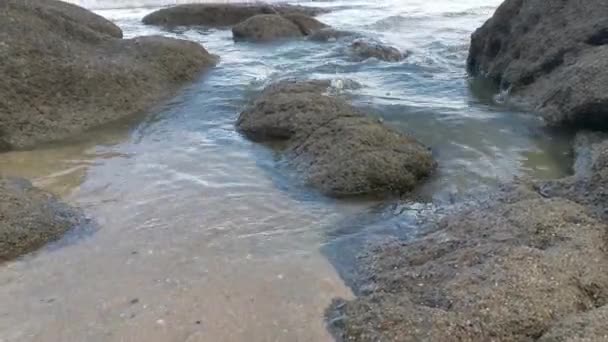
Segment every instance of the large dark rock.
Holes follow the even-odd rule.
[[[110,22],[84,9],[55,0],[5,0],[0,7],[0,105],[0,149],[24,148],[43,142],[60,139],[101,124],[143,111],[170,95],[180,86],[197,78],[201,71],[215,64],[217,58],[211,55],[201,46],[192,42],[154,36],[123,40],[121,31]]]
[[[510,89],[513,96],[519,101],[537,110],[552,125],[572,124],[594,126],[605,126],[608,122],[608,92],[604,89],[608,78],[608,2],[601,0],[572,1],[566,0],[551,1],[539,0],[506,0],[497,10],[493,17],[473,34],[468,61],[469,72],[492,78],[505,89]]]
[[[273,5],[265,4],[187,4],[162,9],[154,12],[148,15],[143,18],[143,23],[153,25],[175,26],[180,25],[197,25],[215,27],[223,27],[235,25],[253,16],[263,14],[273,14],[288,15],[299,14],[309,16],[313,16],[327,12],[322,8],[282,4]]]
[[[331,328],[344,341],[519,341],[563,341],[555,338],[557,332],[568,332],[568,336],[600,336],[605,333],[605,314],[594,310],[608,303],[608,226],[590,215],[585,207],[563,198],[546,199],[524,186],[514,187],[494,201],[474,205],[470,208],[444,218],[429,234],[411,242],[397,242],[383,245],[363,258],[368,266],[368,291],[354,301],[336,302],[329,312]],[[578,321],[587,322],[577,326]]]
[[[34,187],[26,180],[0,178],[0,262],[8,260],[36,249],[50,241],[56,240],[68,230],[80,224],[84,223],[84,219],[80,211],[72,208],[58,200],[55,196]]]
[[[435,166],[430,150],[412,138],[392,130],[372,118],[366,116],[340,98],[326,95],[330,82],[320,81],[284,81],[267,87],[259,97],[249,108],[242,112],[237,122],[238,129],[250,138],[260,141],[282,140],[286,142],[286,156],[292,166],[304,175],[308,183],[329,196],[347,196],[410,191],[434,170]]]

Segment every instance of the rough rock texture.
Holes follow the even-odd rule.
[[[380,60],[391,62],[395,62],[400,61],[407,57],[407,54],[404,54],[396,48],[389,46],[383,44],[379,42],[370,41],[362,39],[356,39],[351,45],[351,49],[355,55],[359,58],[363,60],[371,58],[376,58]]]
[[[468,70],[474,74],[481,74],[500,82],[503,88],[510,87],[512,95],[540,112],[549,124],[573,124],[597,127],[606,126],[608,110],[608,92],[605,88],[608,81],[608,2],[601,0],[572,1],[566,0],[547,1],[543,0],[506,0],[497,10],[493,17],[473,34],[468,61]]]
[[[418,240],[385,245],[366,257],[369,267],[369,292],[351,302],[336,302],[329,312],[331,326],[339,339],[349,341],[487,341],[558,341],[556,333],[568,331],[573,336],[583,329],[588,336],[605,335],[604,321],[593,321],[603,315],[594,310],[608,304],[608,227],[587,213],[586,208],[563,198],[545,199],[535,192],[519,190],[516,194],[506,194],[495,202],[481,205],[447,217],[432,232]],[[573,327],[580,320],[588,322],[585,327]]]
[[[53,0],[5,0],[0,7],[0,113],[0,148],[24,148],[42,142],[60,139],[98,125],[145,110],[169,95],[180,86],[195,79],[201,71],[215,64],[216,58],[199,45],[192,42],[154,36],[123,40],[120,29],[105,19],[79,7]]]
[[[301,37],[303,36],[302,32],[296,24],[289,20],[279,15],[256,15],[236,25],[232,29],[234,40],[245,40],[262,42],[266,42],[286,38]]]
[[[310,184],[329,196],[346,196],[372,194],[380,194],[388,192],[407,192],[433,171],[435,165],[430,151],[414,139],[394,131],[384,126],[376,120],[365,116],[340,98],[326,95],[329,83],[324,81],[284,81],[267,87],[251,107],[242,112],[237,122],[238,129],[250,138],[260,141],[284,140],[287,146],[286,155],[291,165],[303,174]]]
[[[539,342],[585,342],[608,341],[608,305],[603,307],[564,319],[553,326],[547,333],[543,335]]]
[[[20,179],[12,179],[0,178],[0,262],[5,261],[36,249],[50,241],[55,240],[68,230],[84,222],[82,214],[78,211],[60,202],[57,198],[50,194],[33,187],[28,181]]]
[[[327,11],[321,8],[294,5],[280,4],[275,5],[261,4],[186,4],[162,9],[154,12],[144,17],[143,24],[171,26],[182,25],[197,25],[215,27],[223,27],[235,25],[253,16],[263,14],[273,14],[288,15],[299,14],[309,16],[315,16]]]

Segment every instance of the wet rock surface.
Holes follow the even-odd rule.
[[[34,187],[28,181],[21,179],[0,178],[0,262],[6,261],[36,249],[49,242],[57,239],[70,229],[82,224],[84,220],[81,212],[68,206],[51,194]]]
[[[397,62],[407,58],[407,53],[403,53],[398,49],[394,47],[386,45],[382,43],[364,39],[356,39],[351,45],[351,50],[356,57],[362,60],[365,60],[371,58],[375,58],[383,61],[392,62]]]
[[[61,139],[99,125],[141,112],[170,95],[180,86],[197,78],[201,71],[214,65],[217,59],[197,43],[156,36],[121,40],[121,30],[110,22],[84,9],[57,1],[29,0],[25,1],[7,0],[3,4],[0,14],[0,72],[3,76],[0,80],[0,148],[5,149],[30,147],[42,142]]]
[[[323,42],[330,42],[337,41],[338,39],[350,37],[355,37],[359,36],[357,33],[349,31],[340,30],[332,28],[323,28],[319,30],[312,33],[307,38],[312,41]]]
[[[235,25],[256,15],[270,14],[287,15],[296,15],[315,16],[327,11],[321,8],[295,5],[281,4],[274,5],[264,4],[244,4],[190,4],[180,5],[159,10],[152,13],[143,18],[143,24],[171,26],[182,25],[197,25],[215,27],[223,27]]]
[[[411,190],[434,170],[435,166],[430,150],[412,138],[397,132],[381,124],[378,120],[368,117],[338,97],[327,95],[326,92],[330,84],[324,81],[282,81],[266,88],[250,107],[241,113],[236,125],[243,134],[257,141],[285,141],[287,146],[284,152],[289,163],[301,173],[309,184],[327,195],[336,197],[347,196],[407,192]]]
[[[519,187],[517,192],[508,191],[491,203],[481,204],[445,218],[428,234],[414,241],[385,244],[363,257],[368,276],[366,288],[371,289],[352,302],[336,301],[328,312],[330,326],[341,341],[554,341],[555,331],[571,330],[577,320],[586,319],[588,328],[576,328],[577,333],[585,329],[594,335],[601,323],[593,319],[603,317],[593,311],[608,303],[608,286],[607,225],[591,215],[585,207],[564,198],[544,198],[531,189],[526,190]]]
[[[471,73],[488,77],[508,88],[516,99],[539,112],[550,125],[571,124],[594,127],[606,126],[608,110],[608,93],[605,88],[608,80],[608,21],[608,3],[602,0],[577,1],[507,0],[497,10],[493,17],[473,34],[468,61],[468,68]]]

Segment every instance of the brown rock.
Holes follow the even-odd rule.
[[[432,233],[416,241],[384,245],[366,257],[372,292],[350,302],[336,303],[330,314],[332,326],[341,339],[351,341],[535,341],[551,335],[551,329],[566,325],[574,330],[574,326],[561,320],[588,312],[608,303],[608,285],[607,226],[588,215],[584,207],[565,199],[547,199],[526,194],[518,199],[507,194],[508,201],[502,200],[472,208],[445,218]]]
[[[34,250],[49,242],[57,239],[68,230],[84,222],[82,214],[78,211],[60,202],[55,196],[33,187],[28,181],[19,179],[10,179],[0,178],[0,262],[5,261]]]
[[[192,42],[161,37],[143,37],[125,40],[116,38],[121,36],[120,30],[110,22],[82,8],[53,0],[5,0],[0,9],[0,72],[3,76],[0,80],[0,148],[26,148],[42,142],[61,139],[101,124],[143,111],[170,95],[180,86],[197,78],[201,71],[215,64],[217,59],[199,45]]]
[[[298,37],[302,37],[303,34],[299,27],[291,21],[280,15],[269,14],[271,15],[256,15],[236,25],[232,29],[234,40],[246,40],[258,42],[267,42],[280,39]]]
[[[396,48],[383,44],[379,42],[370,41],[363,39],[356,39],[351,45],[351,49],[355,55],[359,58],[363,60],[371,58],[377,58],[377,59],[389,62],[397,62],[402,60],[408,56],[403,53]]]
[[[300,14],[308,16],[315,16],[327,11],[321,8],[294,5],[282,4],[273,5],[265,4],[243,4],[190,4],[180,5],[159,10],[152,13],[143,18],[143,24],[172,26],[181,25],[198,25],[216,27],[223,27],[235,25],[255,15],[268,14],[274,14],[287,15]]]
[[[286,155],[292,165],[303,174],[309,184],[330,196],[350,196],[394,192],[398,193],[410,191],[434,170],[435,164],[430,151],[414,139],[387,128],[377,121],[364,115],[340,98],[326,95],[329,83],[322,81],[283,81],[268,87],[253,104],[241,114],[237,122],[238,129],[250,138],[260,141],[283,140],[287,142]]]
[[[300,14],[287,14],[282,16],[295,24],[300,30],[302,34],[307,36],[312,34],[320,30],[328,27],[329,26],[312,17],[306,15]]]

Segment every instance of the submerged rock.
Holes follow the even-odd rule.
[[[562,341],[554,338],[556,333],[568,331],[569,336],[578,336],[580,332],[590,337],[605,333],[605,314],[594,309],[608,304],[608,269],[607,240],[608,226],[589,215],[585,207],[564,198],[545,199],[532,190],[526,191],[519,190],[517,194],[509,193],[494,202],[475,206],[446,218],[430,233],[415,241],[383,245],[365,258],[368,269],[370,292],[353,301],[335,303],[329,313],[332,330],[345,341]],[[585,321],[585,325],[575,325],[579,321]]]
[[[323,28],[314,32],[309,35],[308,39],[312,41],[325,42],[329,42],[338,40],[345,37],[349,37],[358,36],[358,34],[354,32],[348,31],[339,30],[332,28]]]
[[[291,165],[304,175],[308,183],[329,196],[349,196],[395,192],[400,193],[410,191],[424,178],[431,174],[435,167],[431,152],[424,146],[412,138],[385,127],[377,120],[366,116],[340,98],[326,95],[330,83],[325,81],[283,81],[266,88],[252,106],[241,113],[236,125],[240,131],[250,138],[259,141],[284,140],[288,144],[285,153]]]
[[[49,242],[57,239],[71,228],[83,223],[84,219],[81,213],[65,204],[49,193],[33,187],[28,181],[21,179],[12,179],[0,178],[0,262],[8,260],[34,250]]]
[[[193,42],[156,36],[130,39],[119,39],[122,35],[120,29],[105,19],[79,7],[54,0],[5,0],[0,11],[0,97],[0,149],[25,148],[43,142],[60,139],[101,124],[143,111],[165,98],[182,85],[195,79],[201,71],[215,64],[217,58],[210,54],[200,45]]]
[[[371,58],[376,58],[380,60],[391,62],[397,62],[402,60],[408,56],[396,48],[389,46],[383,44],[379,42],[370,41],[362,39],[356,39],[351,45],[351,49],[356,56],[364,60]]]
[[[281,4],[272,5],[266,4],[218,4],[186,4],[162,9],[154,12],[144,17],[143,24],[173,26],[182,25],[196,25],[216,27],[223,27],[235,25],[256,15],[267,14],[316,16],[327,11],[321,8],[295,5]]]
[[[486,76],[501,84],[504,89],[509,89],[515,98],[537,110],[550,125],[572,124],[590,126],[594,128],[606,126],[608,119],[608,92],[606,88],[608,77],[608,2],[601,0],[573,1],[516,0],[506,0],[497,10],[493,17],[473,34],[468,59],[468,68],[471,73]]]

